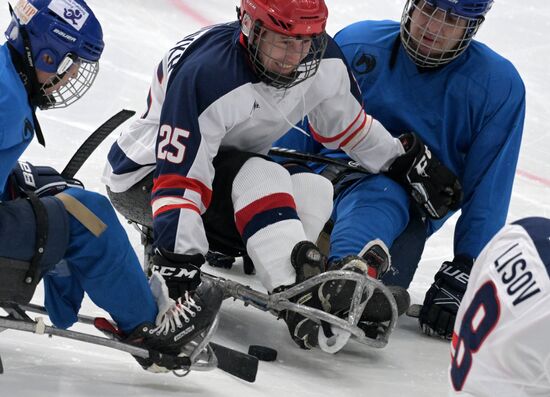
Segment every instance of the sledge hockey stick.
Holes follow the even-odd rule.
[[[149,358],[149,353],[146,349],[118,341],[97,336],[69,330],[59,329],[55,327],[46,325],[41,321],[13,320],[5,318],[0,318],[0,325],[4,328],[30,332],[38,334],[45,334],[51,336],[58,336],[66,338],[95,344],[119,350],[143,358]]]
[[[94,131],[77,150],[65,167],[61,173],[61,176],[66,179],[72,179],[92,153],[103,141],[103,140],[119,126],[135,114],[135,111],[123,109],[119,112],[110,118]]]
[[[210,344],[217,358],[217,368],[236,377],[251,383],[255,381],[258,368],[258,359],[253,356],[224,346],[211,342],[208,344]],[[25,311],[47,315],[47,311],[44,307],[32,304],[18,306]],[[94,317],[78,314],[78,322],[89,325],[94,325],[95,318]],[[104,338],[99,339],[104,340]]]
[[[358,162],[351,160],[347,160],[339,158],[332,158],[316,154],[302,152],[286,148],[274,147],[269,151],[269,155],[282,157],[299,160],[324,164],[337,165],[353,171],[369,174],[371,173],[361,166]]]

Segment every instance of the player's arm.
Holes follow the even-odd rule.
[[[445,262],[437,273],[433,284],[426,294],[422,311],[419,318],[422,329],[427,334],[450,338],[458,307],[467,286],[467,277],[474,259],[478,256],[484,246],[505,223],[519,151],[525,111],[525,91],[519,76],[514,74],[517,78],[495,84],[489,95],[493,110],[483,122],[483,127],[476,135],[465,161],[465,170],[462,179],[464,190],[464,201],[461,214],[455,230],[455,257],[453,261]]]
[[[213,158],[218,149],[224,130],[222,121],[215,119],[216,112],[206,113],[200,106],[201,87],[196,87],[197,81],[188,78],[181,68],[179,73],[172,77],[166,92],[166,96],[160,117],[155,153],[156,159],[152,200],[154,243],[156,255],[154,259],[154,269],[162,273],[171,288],[171,295],[177,296],[179,286],[183,290],[193,289],[200,281],[198,269],[204,262],[204,256],[208,250],[208,244],[201,216],[207,209],[211,201],[214,172],[212,164]]]
[[[519,153],[525,114],[525,89],[519,76],[515,72],[513,78],[493,84],[493,89],[488,94],[491,110],[483,122],[483,127],[476,135],[472,145],[465,158],[465,170],[462,178],[464,189],[464,203],[455,231],[455,253],[461,253],[476,258],[484,246],[505,223],[507,215]]]
[[[316,79],[327,83],[317,89],[327,90],[326,99],[309,113],[309,128],[314,139],[330,149],[340,149],[373,173],[386,172],[390,177],[403,185],[426,211],[429,216],[438,219],[446,215],[449,210],[456,209],[461,199],[461,188],[456,176],[438,160],[414,133],[407,133],[398,138],[394,138],[381,123],[366,113],[362,105],[362,97],[358,86],[338,47],[332,40],[327,49],[327,58]]]

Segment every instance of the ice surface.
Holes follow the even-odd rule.
[[[263,344],[276,348],[279,353],[277,362],[261,363],[256,383],[249,385],[218,370],[205,373],[193,373],[182,379],[169,375],[152,375],[141,370],[130,356],[104,348],[67,340],[8,331],[0,333],[0,350],[6,372],[0,376],[0,396],[109,396],[279,396],[441,396],[447,393],[446,371],[449,360],[448,343],[422,336],[414,319],[402,318],[386,349],[375,350],[353,343],[335,356],[298,350],[290,340],[284,323],[267,314],[235,302],[225,302],[216,341],[246,351],[249,344]],[[143,111],[152,72],[165,51],[180,38],[206,24],[234,20],[236,1],[220,0],[88,0],[104,27],[106,47],[97,81],[86,97],[68,109],[38,112],[48,144],[46,150],[34,142],[24,155],[35,164],[49,165],[61,169],[92,130],[121,108]],[[517,1],[498,0],[477,37],[511,60],[520,72],[527,88],[528,109],[521,154],[508,220],[530,215],[550,216],[550,163],[548,159],[550,115],[547,109],[550,103],[549,60],[550,2],[538,0]],[[331,34],[352,22],[364,19],[399,19],[404,0],[327,0],[330,12],[328,29]],[[452,256],[452,219],[428,244],[410,292],[414,303],[420,303],[438,265]],[[77,175],[89,189],[105,192],[99,180],[108,149],[116,137],[114,133],[97,150]],[[87,299],[82,312],[91,315],[103,314]],[[128,226],[133,245],[140,251],[138,234]],[[7,26],[9,16],[4,0],[5,9],[0,16],[0,26]],[[248,284],[257,285],[254,279],[244,277],[237,268],[234,273]],[[33,301],[42,305],[42,293],[40,287]]]

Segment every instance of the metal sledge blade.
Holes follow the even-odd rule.
[[[252,289],[234,281],[210,275],[202,271],[202,277],[210,279],[224,290],[225,296],[241,300],[244,304],[253,306],[263,311],[270,312],[276,316],[283,310],[293,311],[311,319],[318,323],[325,322],[334,327],[350,333],[353,338],[359,342],[375,348],[383,348],[388,344],[389,336],[395,327],[398,315],[396,302],[393,296],[386,286],[379,281],[364,275],[344,270],[337,270],[323,273],[308,279],[303,282],[281,292],[269,295]],[[290,299],[319,284],[333,280],[348,280],[356,282],[356,286],[348,316],[344,319],[319,309],[292,302]],[[367,302],[373,294],[375,290],[379,290],[387,299],[391,309],[392,317],[387,323],[374,337],[365,333],[358,324]],[[363,296],[368,297],[361,303]]]

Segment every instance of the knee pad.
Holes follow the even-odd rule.
[[[275,194],[287,194],[293,197],[293,190],[289,172],[285,168],[278,164],[258,157],[253,157],[245,162],[235,177],[232,188],[232,200],[234,204],[234,208],[236,212],[253,202],[264,197]]]

